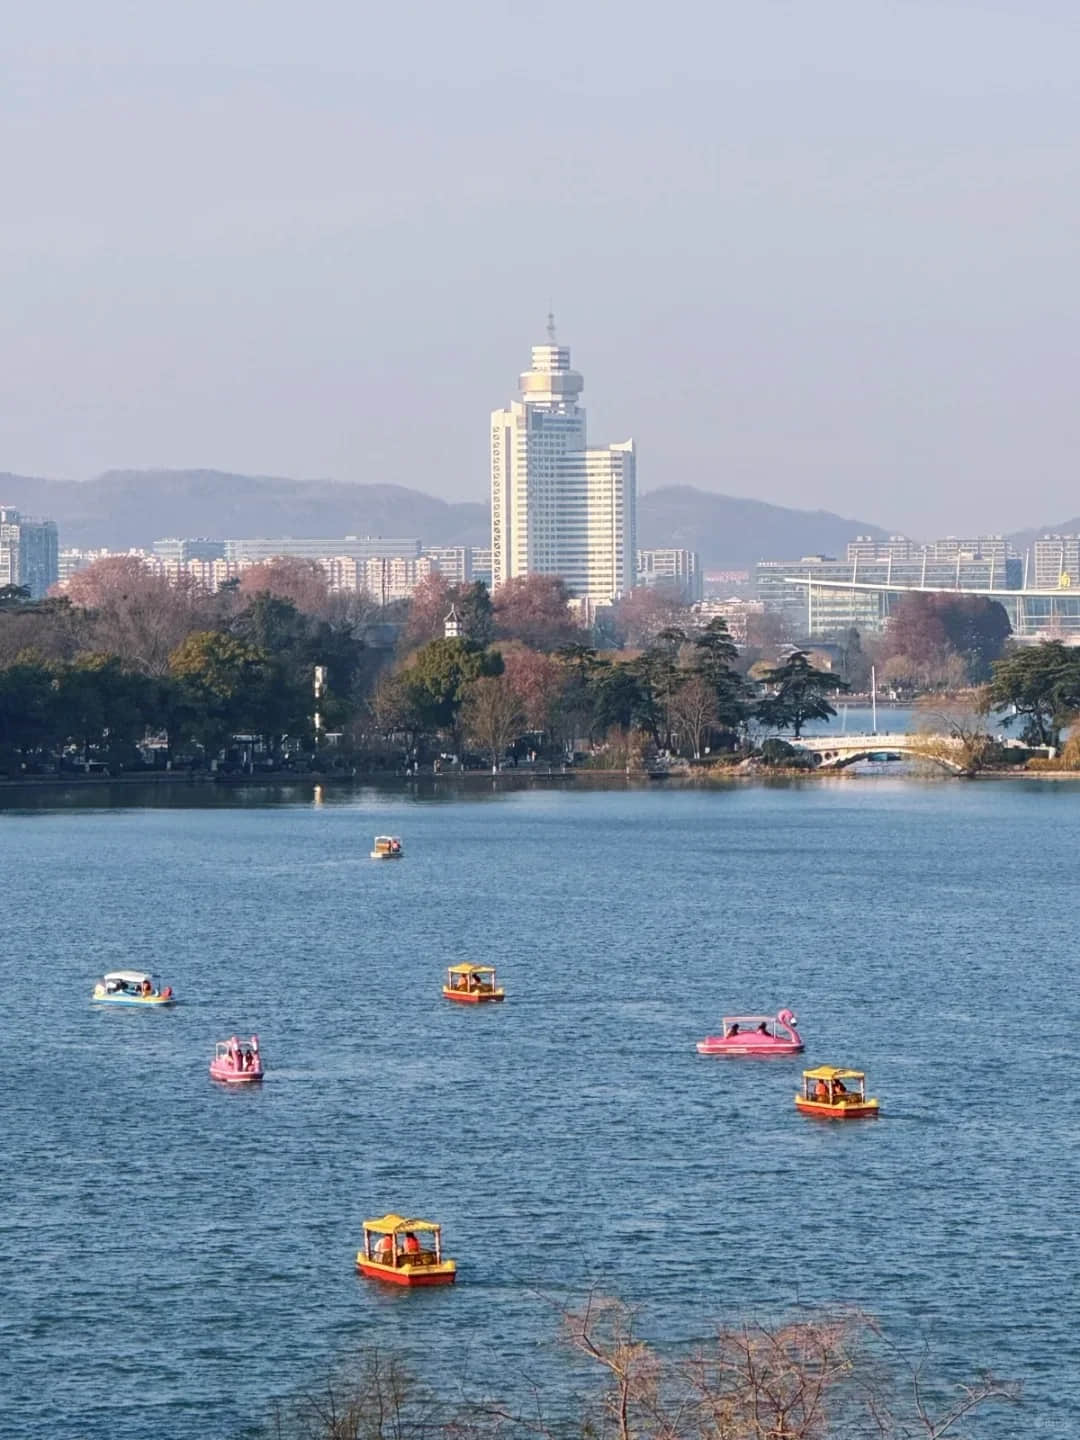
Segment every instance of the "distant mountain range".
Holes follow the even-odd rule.
[[[87,481],[50,480],[0,473],[0,502],[34,515],[57,520],[63,546],[115,548],[148,547],[157,539],[172,536],[303,538],[366,535],[421,539],[428,544],[490,544],[487,502],[448,502],[401,486],[240,475],[208,470],[114,470]],[[867,521],[843,518],[827,511],[806,511],[706,492],[687,486],[667,486],[639,496],[638,536],[641,547],[679,546],[698,551],[706,569],[748,568],[762,558],[789,560],[808,554],[842,555],[847,542],[856,534],[883,537],[889,532]],[[1046,527],[1009,537],[1021,548],[1046,531]],[[1080,517],[1053,527],[1059,534],[1080,532]]]
[[[848,541],[861,534],[886,539],[888,531],[863,520],[846,519],[826,511],[806,511],[778,506],[760,501],[705,492],[689,486],[669,486],[640,495],[638,505],[638,536],[641,547],[672,546],[694,550],[701,555],[704,568],[749,568],[762,559],[793,560],[809,554],[843,555]]]
[[[218,539],[249,537],[341,537],[348,534],[422,539],[429,544],[490,544],[489,506],[485,503],[448,503],[415,490],[393,485],[348,483],[322,480],[305,481],[204,470],[116,470],[83,482],[35,479],[0,473],[0,502],[41,517],[57,520],[63,546],[116,548],[149,547],[156,539],[175,536],[202,536]]]

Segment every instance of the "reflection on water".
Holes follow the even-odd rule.
[[[1026,1377],[1025,1434],[1068,1435],[1080,1398],[1080,1352],[1067,1291],[1080,1259],[1073,1214],[1080,1173],[1080,1111],[1069,1081],[1077,1023],[1072,875],[1080,818],[1070,787],[1030,783],[925,785],[877,782],[676,790],[462,792],[325,788],[320,806],[310,786],[167,789],[142,806],[127,786],[111,810],[102,791],[47,792],[0,816],[6,898],[0,1057],[5,1113],[0,1135],[0,1437],[56,1432],[99,1440],[228,1436],[366,1342],[404,1348],[433,1379],[506,1393],[518,1376],[561,1377],[547,1295],[576,1299],[592,1284],[642,1302],[652,1334],[686,1339],[748,1304],[767,1316],[797,1302],[865,1305],[906,1343],[930,1329],[935,1354],[954,1375],[985,1367]],[[750,1065],[699,1058],[693,1046],[727,1012],[791,1005],[800,1014],[809,1062],[863,1065],[885,1111],[879,1123],[828,1128],[794,1112],[798,1061]],[[455,1290],[390,1296],[352,1273],[361,1220],[395,1206],[441,1219],[461,1276]],[[87,1003],[95,976],[120,964],[157,969],[182,999],[173,1012],[95,1012]],[[223,1092],[206,1075],[215,1040],[257,1030],[269,1073],[260,1093]],[[496,964],[508,1002],[473,1012],[440,1000],[442,966],[467,958]],[[1039,1027],[1038,1076],[1052,1081],[1033,1110],[1032,1077],[1017,1074],[1017,1016]],[[401,833],[409,856],[393,867],[367,860],[373,834]],[[980,1433],[1002,1439],[1016,1432],[1010,1415],[988,1417]]]

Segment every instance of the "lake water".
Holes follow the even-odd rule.
[[[592,1285],[643,1304],[649,1334],[680,1341],[747,1311],[770,1319],[796,1303],[862,1305],[903,1345],[928,1335],[937,1365],[955,1377],[986,1367],[1026,1381],[1024,1411],[988,1413],[978,1435],[1075,1436],[1080,1398],[1077,1201],[1080,1173],[1075,858],[1080,848],[1080,794],[1069,784],[846,780],[697,790],[408,794],[347,791],[169,791],[140,806],[133,791],[0,797],[4,911],[0,1029],[0,1437],[54,1434],[86,1440],[226,1440],[267,1417],[269,1404],[372,1341],[405,1350],[434,1378],[463,1375],[478,1390],[560,1373],[549,1297],[577,1301]],[[881,1121],[832,1127],[804,1119],[791,1104],[800,1063],[700,1059],[693,1046],[727,1011],[795,1007],[808,1043],[806,1062],[863,1065],[884,1108]],[[444,1291],[388,1293],[352,1271],[363,1218],[392,1208],[442,1219],[460,1283]],[[170,1012],[96,1011],[87,1003],[95,977],[121,965],[159,970],[184,1002]],[[230,1094],[207,1079],[215,1040],[256,1029],[270,1070],[261,1091]],[[440,1000],[441,967],[464,958],[495,962],[510,994],[505,1006],[471,1011]],[[394,866],[367,860],[373,834],[401,833],[408,858]]]

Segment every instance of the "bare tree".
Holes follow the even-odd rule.
[[[928,758],[960,769],[965,775],[973,775],[983,768],[995,743],[987,727],[987,708],[985,696],[981,691],[969,692],[951,697],[929,696],[917,705],[916,731],[919,735],[918,751]]]
[[[462,709],[462,718],[466,735],[491,756],[492,773],[498,772],[504,752],[522,731],[525,722],[521,701],[509,678],[504,674],[490,676],[483,676],[470,682],[467,688]]]
[[[152,572],[142,559],[136,556],[109,556],[72,575],[67,592],[73,606],[90,612],[91,649],[119,656],[132,667],[154,677],[167,674],[170,654],[191,634],[206,627],[212,599],[193,577],[182,575],[173,580]]]
[[[301,613],[323,617],[327,610],[329,595],[327,573],[317,561],[295,556],[278,556],[251,566],[242,572],[239,580],[238,593],[249,598],[259,594],[268,593],[279,599],[289,600]]]
[[[274,1440],[562,1440],[575,1436],[596,1440],[918,1440],[961,1440],[957,1426],[987,1405],[1018,1402],[1021,1386],[986,1374],[971,1383],[944,1387],[929,1374],[927,1345],[914,1363],[887,1338],[873,1319],[858,1312],[808,1313],[775,1324],[753,1323],[718,1328],[711,1339],[690,1352],[661,1350],[640,1338],[637,1311],[619,1301],[594,1295],[576,1312],[559,1311],[566,1347],[596,1370],[602,1383],[575,1401],[573,1413],[532,1384],[526,1409],[498,1399],[476,1402],[461,1396],[452,1401],[416,1380],[398,1360],[374,1349],[361,1355],[358,1367],[328,1378],[322,1386],[275,1410]]]
[[[694,759],[700,759],[705,741],[718,719],[718,707],[716,690],[699,675],[691,675],[675,687],[668,703],[668,709],[675,728],[682,729],[690,743]]]

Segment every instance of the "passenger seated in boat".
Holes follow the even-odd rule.
[[[833,1082],[833,1099],[838,1100],[842,1097],[847,1095],[846,1088],[841,1080],[838,1079]]]
[[[141,986],[141,992],[143,996],[149,996],[152,991],[151,982],[147,979],[143,979]]]
[[[831,1100],[831,1097],[828,1085],[823,1079],[818,1079],[815,1085],[814,1094],[814,1099],[817,1101],[827,1102]]]
[[[735,1022],[730,1025],[725,1033],[725,1038],[732,1038],[739,1033],[739,1026],[738,1022]]]
[[[769,1034],[767,1023],[768,1022],[762,1021],[757,1028],[758,1033],[765,1035]]]
[[[464,975],[454,975],[452,978],[452,987],[456,990],[467,990],[469,983],[467,979]]]
[[[375,1247],[375,1260],[385,1264],[394,1264],[394,1244],[393,1237],[388,1234],[382,1236],[378,1241]]]
[[[406,1254],[416,1254],[421,1252],[421,1245],[417,1237],[411,1232],[407,1232],[404,1238],[404,1243],[403,1248]]]

